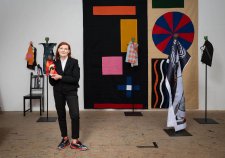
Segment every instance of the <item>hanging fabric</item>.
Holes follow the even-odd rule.
[[[185,103],[184,93],[182,75],[183,70],[187,64],[190,59],[190,56],[188,52],[184,49],[180,43],[180,42],[175,39],[173,42],[171,55],[170,53],[168,61],[169,60],[166,78],[166,87],[168,91],[169,95],[169,107],[168,112],[167,127],[172,127],[177,131],[182,130],[186,128]]]
[[[35,66],[37,65],[36,60],[36,52],[37,50],[34,46],[33,48],[33,44],[34,43],[30,42],[27,53],[26,52],[27,67],[28,69],[35,70]]]
[[[135,42],[131,42],[133,41],[129,42],[127,49],[126,60],[124,61],[131,64],[131,67],[136,66],[138,66],[138,44]]]

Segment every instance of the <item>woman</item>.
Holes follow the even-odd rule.
[[[69,44],[65,42],[61,42],[58,46],[57,48],[56,55],[56,60],[54,63],[55,71],[58,73],[50,74],[50,75],[49,79],[50,83],[53,87],[54,96],[56,109],[57,110],[59,126],[61,132],[62,140],[58,146],[58,149],[63,149],[67,146],[70,145],[71,149],[87,150],[87,147],[84,145],[78,140],[79,136],[79,108],[78,101],[77,90],[79,87],[80,69],[78,64],[78,60],[75,59],[71,57],[71,49]],[[66,104],[67,103],[71,120],[72,136],[72,142],[70,143],[67,133],[66,112],[65,106]]]

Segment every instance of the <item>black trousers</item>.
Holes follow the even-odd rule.
[[[67,102],[67,104],[69,108],[69,112],[71,120],[72,135],[72,139],[76,139],[79,138],[79,106],[77,92],[75,91],[66,92],[60,91],[54,91],[54,96],[56,108],[58,116],[58,120],[61,133],[61,136],[64,137],[68,136],[67,131],[66,113],[66,109],[65,106]]]

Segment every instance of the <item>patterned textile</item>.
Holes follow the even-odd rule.
[[[165,81],[167,70],[168,63],[167,62],[166,63],[167,59],[161,58],[156,58],[152,59],[152,84],[148,86],[152,88],[152,91],[151,108],[168,108],[169,106],[169,97],[165,82]]]
[[[183,86],[182,76],[182,72],[184,68],[188,62],[190,58],[189,54],[176,39],[173,42],[171,55],[170,53],[169,57],[169,61],[166,78],[166,85],[169,95],[169,107],[168,112],[167,127],[174,127],[175,131],[177,131],[182,130],[186,128],[185,105],[184,93]]]
[[[134,42],[130,42],[127,48],[127,51],[126,58],[125,62],[127,62],[131,64],[131,67],[136,66],[138,66],[138,44]]]

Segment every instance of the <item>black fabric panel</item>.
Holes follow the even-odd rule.
[[[152,88],[152,94],[151,107],[154,108],[168,108],[169,106],[169,96],[168,92],[166,88],[165,81],[167,69],[168,64],[166,62],[167,59],[155,58],[156,59],[152,59],[152,86],[148,88]],[[160,66],[161,62],[163,62],[162,67],[162,71],[161,73]],[[156,62],[156,71],[155,73],[154,66]],[[156,75],[158,76],[158,80],[156,82]],[[160,86],[160,82],[161,84],[162,78],[163,80],[161,87]],[[162,93],[161,95],[160,89],[161,89]],[[156,90],[155,88],[156,85]]]
[[[148,67],[147,30],[147,0],[84,0],[83,3],[83,25],[84,29],[83,33],[84,37],[84,104],[85,109],[91,109],[95,103],[113,103],[117,104],[128,103],[143,104],[145,109],[149,108],[148,107],[148,72]],[[125,63],[125,59],[126,55],[121,53],[120,42],[120,19],[137,19],[138,23],[138,38],[139,66],[131,68],[130,64]],[[121,16],[94,16],[92,10],[93,6],[131,6],[136,6],[137,10],[137,15]],[[123,56],[123,75],[102,75],[102,56]],[[118,85],[126,84],[126,76],[131,76],[133,81],[132,81],[134,85],[140,85],[140,91],[135,91],[132,94],[132,98],[127,98],[125,92],[119,91],[117,88]]]
[[[184,8],[184,0],[152,0],[152,8]]]
[[[212,65],[213,53],[214,49],[212,43],[207,40],[206,40],[203,47],[204,47],[202,56],[201,61],[201,62],[207,64],[205,65],[211,66]]]

